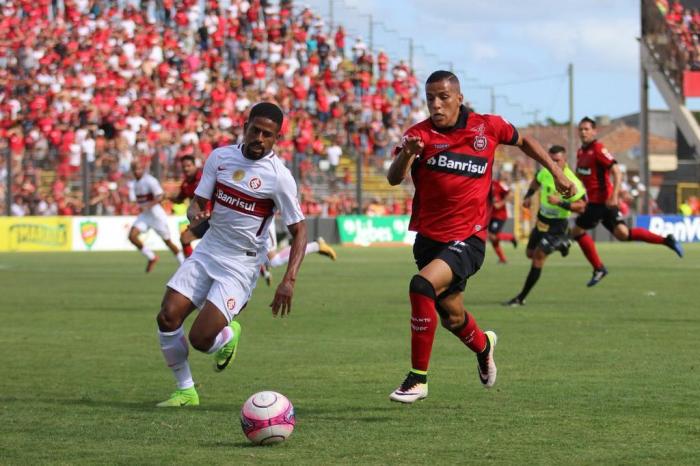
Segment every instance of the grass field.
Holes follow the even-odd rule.
[[[316,255],[307,258],[298,282],[292,317],[273,320],[267,307],[273,293],[261,280],[253,300],[240,318],[244,330],[235,366],[220,375],[212,371],[210,357],[192,351],[191,361],[202,405],[193,409],[157,410],[153,404],[168,396],[175,385],[158,349],[155,320],[165,281],[174,270],[175,260],[165,256],[152,275],[143,275],[144,259],[135,253],[0,254],[0,464],[80,463],[179,464],[410,464],[500,463],[520,464],[699,464],[700,452],[700,246],[686,246],[687,258],[680,260],[666,248],[620,243],[600,245],[600,253],[612,273],[595,289],[584,287],[591,271],[575,246],[570,258],[553,257],[524,309],[504,308],[498,303],[513,296],[520,288],[529,267],[520,250],[507,250],[512,262],[498,267],[490,249],[481,272],[469,284],[465,304],[483,326],[498,331],[498,382],[492,391],[483,390],[476,375],[475,358],[449,333],[439,328],[431,365],[429,399],[411,406],[389,403],[388,395],[402,380],[409,366],[408,282],[414,271],[409,249],[340,249],[337,264]],[[249,395],[265,388],[285,393],[296,406],[297,428],[288,442],[272,447],[252,447],[242,435],[237,417],[241,404]]]

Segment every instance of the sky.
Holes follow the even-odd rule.
[[[334,22],[344,24],[350,31],[349,45],[360,34],[367,43],[369,32],[369,14],[373,21],[373,40],[375,49],[384,49],[391,57],[408,58],[408,40],[400,39],[411,37],[414,43],[414,67],[423,79],[433,70],[452,68],[460,79],[464,96],[480,112],[491,112],[490,87],[495,88],[496,111],[520,127],[549,117],[561,122],[569,119],[567,65],[574,65],[574,120],[587,116],[607,115],[612,118],[638,112],[640,107],[639,86],[640,0],[589,0],[585,2],[568,0],[301,0],[328,21],[331,2],[333,2]],[[650,109],[668,108],[650,81]]]

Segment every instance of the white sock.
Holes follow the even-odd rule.
[[[212,346],[207,352],[209,354],[215,353],[217,351],[231,340],[233,336],[233,331],[229,326],[225,326],[219,333],[216,337]]]
[[[178,389],[186,389],[194,386],[194,383],[188,361],[189,350],[187,341],[182,327],[173,332],[158,332],[161,349],[166,362],[173,372],[177,385]]]
[[[140,251],[148,260],[153,260],[155,257],[155,255],[152,250],[151,250],[145,246],[143,246]]]
[[[270,267],[278,267],[283,265],[287,263],[289,259],[289,256],[291,248],[288,246],[278,252],[270,261]]]
[[[178,259],[179,264],[181,264],[184,262],[185,258],[184,253],[181,251],[179,251],[176,255],[177,261]]]
[[[305,255],[318,252],[320,248],[318,242],[314,241],[315,242],[311,242],[307,243],[306,249],[305,251]]]

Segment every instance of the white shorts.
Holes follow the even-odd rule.
[[[223,258],[215,258],[203,251],[203,248],[197,248],[192,255],[181,265],[166,285],[191,300],[196,307],[201,309],[208,300],[222,312],[229,322],[241,311],[250,298],[257,282],[260,264],[260,255],[254,256],[247,256],[244,251],[240,255]]]
[[[140,213],[132,226],[143,233],[146,233],[150,227],[165,241],[170,240],[171,237],[166,214],[161,205],[155,205],[150,210]]]

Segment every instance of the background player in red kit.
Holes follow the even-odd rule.
[[[468,278],[477,272],[483,262],[489,212],[488,199],[496,147],[500,144],[518,145],[527,154],[552,172],[558,190],[568,197],[576,189],[537,142],[527,137],[521,137],[512,125],[499,116],[471,113],[462,105],[463,99],[457,77],[449,71],[436,71],[430,75],[426,83],[426,96],[430,117],[408,129],[386,176],[390,185],[400,184],[410,172],[415,188],[412,213],[409,229],[418,233],[412,250],[419,272],[411,280],[409,288],[411,307],[411,355],[412,367],[404,381],[389,397],[393,401],[412,403],[427,396],[427,372],[437,323],[436,309],[440,316],[441,323],[476,354],[479,379],[487,389],[494,385],[497,371],[493,356],[497,338],[495,333],[481,330],[472,315],[464,309],[463,294]]]
[[[580,246],[584,254],[594,269],[592,277],[586,285],[590,287],[595,285],[609,273],[598,256],[592,237],[585,231],[595,228],[599,222],[620,241],[640,241],[667,246],[677,253],[680,258],[684,255],[681,244],[670,234],[664,238],[643,228],[628,228],[619,212],[619,192],[622,180],[622,174],[617,162],[604,146],[596,139],[597,133],[595,121],[585,116],[579,123],[579,134],[582,144],[577,153],[577,163],[576,174],[583,183],[587,191],[588,203],[584,212],[578,216],[572,234]]]
[[[517,247],[517,241],[513,233],[501,232],[508,218],[507,203],[510,194],[509,177],[505,174],[500,174],[497,179],[492,180],[490,193],[491,213],[488,229],[489,239],[499,259],[499,263],[504,264],[507,262],[506,257],[500,245],[500,241],[510,241],[513,245],[513,247]]]
[[[181,184],[179,194],[172,200],[177,203],[182,203],[186,199],[193,200],[196,188],[202,176],[202,170],[197,168],[194,157],[190,155],[185,155],[180,160],[184,178]],[[189,257],[193,250],[191,244],[194,240],[202,238],[208,228],[209,223],[205,221],[194,228],[190,226],[181,233],[180,239],[185,257]]]

